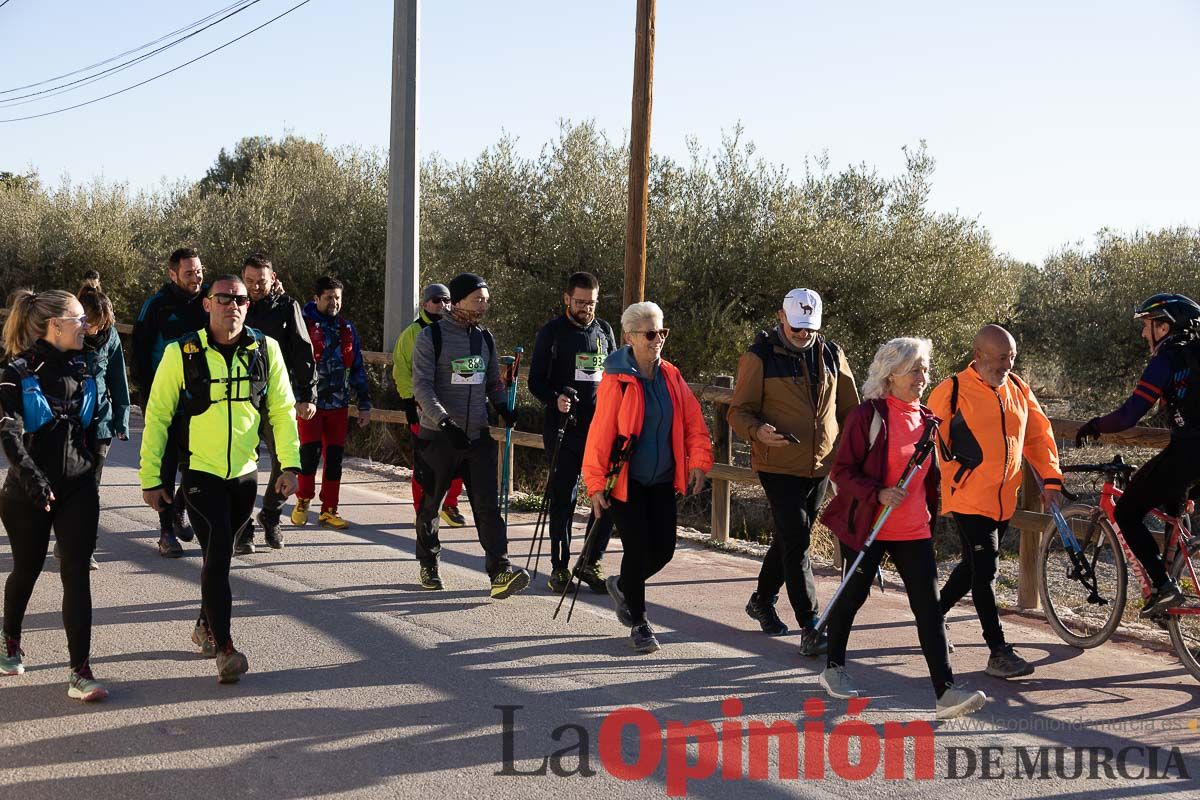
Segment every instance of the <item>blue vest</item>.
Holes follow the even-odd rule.
[[[94,377],[87,375],[82,378],[82,391],[77,394],[82,396],[65,400],[50,400],[44,393],[36,374],[30,372],[28,363],[22,358],[12,359],[11,365],[21,377],[21,385],[24,429],[26,433],[34,433],[55,419],[68,419],[75,417],[81,420],[84,429],[90,427],[95,414],[97,403],[97,389]]]

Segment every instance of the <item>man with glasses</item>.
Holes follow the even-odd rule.
[[[442,318],[444,311],[448,309],[451,301],[448,287],[442,284],[431,284],[424,289],[421,309],[417,319],[406,328],[398,338],[393,351],[393,378],[400,398],[399,406],[405,412],[413,444],[414,475],[411,482],[414,508],[419,509],[424,489],[417,479],[415,465],[420,456],[419,419],[418,406],[413,393],[412,372],[413,351],[417,335],[425,328]],[[459,501],[462,491],[462,478],[455,475],[446,494],[440,514],[441,520],[450,527],[456,528],[465,526],[465,520],[459,508]]]
[[[822,325],[822,299],[816,291],[798,287],[785,295],[775,329],[761,333],[739,362],[735,388],[727,419],[736,433],[752,443],[752,468],[757,472],[771,508],[775,526],[774,537],[761,567],[756,591],[751,596],[745,610],[769,636],[781,636],[789,631],[774,609],[780,589],[786,585],[789,600],[802,631],[801,653],[814,656],[827,651],[826,637],[815,630],[818,607],[809,554],[811,529],[824,496],[842,423],[859,401],[855,380],[842,349],[819,333]]]
[[[277,341],[243,325],[250,299],[242,280],[233,274],[217,277],[202,303],[210,318],[207,326],[168,345],[155,374],[147,402],[139,476],[145,502],[158,511],[173,498],[161,480],[161,462],[169,447],[169,428],[180,413],[189,427],[191,458],[181,484],[204,555],[201,583],[202,608],[191,638],[205,657],[215,657],[220,683],[236,682],[248,669],[247,658],[234,647],[231,634],[232,597],[229,576],[235,537],[249,523],[257,491],[257,452],[260,423],[265,416],[271,424],[282,471],[273,488],[285,498],[296,489],[300,457],[292,389],[283,355]]]
[[[547,459],[555,464],[548,480],[551,569],[548,586],[552,592],[561,593],[570,581],[569,561],[573,517],[587,434],[595,409],[596,390],[603,375],[605,357],[616,349],[615,337],[610,324],[596,317],[599,288],[597,276],[587,272],[578,272],[570,276],[563,297],[565,312],[544,325],[537,333],[530,366],[529,387],[531,393],[546,405],[543,438]],[[612,517],[606,514],[594,521],[592,552],[581,554],[585,565],[579,577],[596,593],[607,593],[601,562],[611,537]],[[563,439],[558,445],[558,431],[565,423]],[[595,517],[589,517],[589,528]]]
[[[479,540],[484,550],[486,570],[491,581],[490,597],[503,600],[529,586],[528,572],[511,567],[507,552],[507,529],[498,507],[497,444],[489,432],[487,405],[488,400],[510,428],[515,422],[515,414],[506,407],[506,390],[501,378],[492,334],[480,325],[491,301],[488,285],[480,276],[466,272],[455,277],[448,286],[452,305],[442,318],[419,332],[414,347],[412,376],[414,393],[419,409],[419,438],[423,440],[416,479],[425,489],[416,519],[416,555],[420,565],[420,585],[427,590],[442,590],[445,586],[440,574],[439,506],[453,478],[462,473],[474,516]]]
[[[322,475],[320,524],[340,531],[350,526],[338,513],[343,457],[348,428],[348,411],[351,389],[356,396],[359,427],[365,427],[370,421],[371,406],[370,389],[358,335],[352,323],[340,315],[344,288],[341,281],[330,276],[323,276],[316,282],[313,299],[305,305],[303,312],[312,346],[317,375],[317,411],[311,419],[300,419],[301,469],[296,504],[291,515],[291,522],[298,527],[307,524],[309,504],[316,495],[315,473],[324,458],[324,469]]]
[[[152,381],[168,344],[187,334],[204,328],[209,319],[202,301],[209,288],[203,281],[203,265],[196,249],[184,247],[171,252],[168,265],[168,281],[143,304],[132,331],[130,366],[143,410],[143,416]],[[193,531],[185,522],[183,497],[181,489],[160,510],[160,533],[158,548],[161,557],[175,558],[182,555],[183,550],[179,540],[192,541]],[[188,449],[186,417],[180,416],[170,425],[169,442],[161,461],[162,471],[161,484],[167,492],[175,492],[176,472],[188,469]]]
[[[252,253],[243,261],[242,276],[251,300],[246,316],[246,326],[258,330],[276,341],[280,346],[296,400],[296,414],[299,420],[310,420],[316,413],[316,375],[312,345],[300,304],[281,290],[271,260],[263,253]],[[256,517],[263,529],[267,545],[274,549],[283,548],[283,538],[280,529],[280,519],[284,498],[275,489],[282,469],[277,456],[272,427],[264,422],[260,432],[271,459],[272,469],[263,500],[263,509]],[[235,544],[235,553],[241,555],[255,553],[253,525],[248,525]]]

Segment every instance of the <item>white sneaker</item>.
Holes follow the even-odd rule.
[[[852,683],[844,667],[839,665],[826,667],[820,674],[818,681],[820,686],[825,690],[830,697],[837,699],[850,699],[860,696],[860,692]]]
[[[953,684],[947,688],[941,697],[937,699],[935,717],[939,720],[953,719],[976,711],[983,707],[987,700],[986,695],[981,691],[972,691],[961,685]]]

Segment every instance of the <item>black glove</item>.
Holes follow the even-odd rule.
[[[1098,427],[1099,418],[1095,416],[1078,429],[1075,439],[1076,448],[1083,448],[1089,440],[1098,440],[1101,434]]]
[[[419,423],[419,416],[415,397],[400,398],[399,403],[400,409],[405,412],[406,418],[409,425],[415,425]]]
[[[449,417],[439,423],[439,429],[447,436],[451,443],[456,449],[465,450],[469,448],[471,443],[467,433]]]
[[[512,428],[516,425],[517,417],[515,410],[504,407],[497,408],[498,415],[504,420],[504,427],[508,428]]]

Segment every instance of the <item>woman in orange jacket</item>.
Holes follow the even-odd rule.
[[[618,620],[631,627],[631,643],[638,652],[651,653],[660,646],[645,616],[645,582],[669,563],[676,547],[676,494],[699,493],[713,464],[711,439],[698,402],[676,367],[660,357],[669,330],[663,326],[663,312],[656,303],[646,302],[631,305],[622,313],[621,324],[626,345],[608,356],[597,395],[595,413],[586,442],[582,473],[596,518],[609,509],[624,545],[620,574],[608,577],[606,585],[615,605]]]

